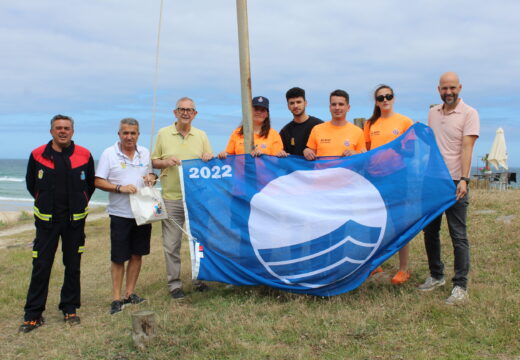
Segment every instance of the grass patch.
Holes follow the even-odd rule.
[[[19,217],[18,221],[22,221],[31,220],[34,218],[31,212],[27,211],[22,211]]]
[[[57,307],[63,274],[60,250],[56,255],[45,316],[48,321],[43,327],[29,334],[18,334],[31,268],[31,248],[14,248],[0,251],[0,275],[2,294],[0,298],[1,334],[0,352],[5,359],[22,359],[37,356],[42,359],[324,359],[520,359],[520,305],[520,268],[518,264],[520,225],[520,191],[494,192],[475,190],[472,194],[469,218],[469,229],[472,259],[469,288],[470,300],[465,306],[449,307],[443,304],[451,289],[450,285],[426,294],[418,292],[415,288],[427,275],[427,263],[421,234],[411,242],[411,281],[398,288],[387,282],[367,282],[355,291],[327,299],[288,293],[261,286],[227,288],[222,284],[212,284],[213,291],[205,293],[191,292],[190,268],[187,244],[183,244],[183,275],[187,297],[183,302],[172,301],[168,296],[159,224],[153,226],[151,255],[145,257],[137,291],[149,301],[126,309],[116,317],[108,314],[111,296],[108,219],[100,220],[87,225],[86,252],[82,260],[82,325],[71,328],[65,327]],[[143,353],[135,350],[130,336],[132,311],[154,310],[159,329],[156,340]],[[453,274],[453,259],[451,242],[444,223],[442,232],[443,254],[449,280]],[[398,260],[395,256],[382,266],[391,275],[397,270]],[[508,225],[495,221],[500,215],[516,215],[515,219]],[[495,209],[494,214],[474,214],[476,210]],[[29,242],[34,234],[24,234]]]

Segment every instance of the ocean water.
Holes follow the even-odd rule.
[[[28,210],[32,209],[33,203],[33,199],[26,189],[25,176],[27,164],[27,160],[23,159],[0,159],[0,211],[15,211]],[[108,193],[100,190],[96,190],[91,201],[91,205],[108,205]],[[509,172],[515,172],[520,176],[520,168],[511,168]],[[472,175],[479,173],[477,167],[472,167]],[[511,184],[513,188],[519,188],[519,182]]]
[[[33,199],[26,188],[25,177],[27,166],[27,160],[23,159],[0,159],[0,211],[13,211],[28,210],[32,209],[33,203]],[[100,190],[96,190],[90,202],[91,205],[104,205],[108,204],[108,193]]]

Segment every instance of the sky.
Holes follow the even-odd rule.
[[[198,113],[193,125],[207,132],[215,153],[222,151],[232,130],[241,122],[241,110],[236,1],[230,0],[164,1],[161,31],[156,116],[152,132],[154,83],[160,0],[76,0],[18,1],[0,0],[0,41],[2,48],[0,59],[0,158],[27,158],[32,149],[50,140],[49,123],[51,116],[60,113],[75,118],[75,142],[90,149],[96,160],[104,149],[117,141],[118,121],[125,117],[136,117],[141,123],[140,144],[150,147],[152,133],[174,121],[172,113],[176,100],[185,95],[195,99]],[[510,166],[520,166],[520,127],[516,124],[520,102],[520,1],[476,1],[369,0],[362,1],[248,0],[252,86],[253,94],[269,97],[272,126],[278,130],[292,118],[286,106],[285,92],[294,85],[306,89],[309,114],[329,120],[328,94],[337,88],[349,91],[351,108],[347,118],[369,117],[373,109],[373,90],[381,83],[392,85],[396,95],[394,110],[426,124],[429,106],[440,102],[437,87],[440,75],[447,71],[456,71],[461,78],[463,100],[478,110],[481,121],[481,135],[475,146],[473,166],[483,166],[480,158],[490,150],[497,127],[505,130]]]

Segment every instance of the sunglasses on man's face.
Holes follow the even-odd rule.
[[[383,102],[385,99],[389,101],[393,99],[394,95],[392,94],[387,94],[385,95],[380,95],[376,97],[376,100],[379,102]]]

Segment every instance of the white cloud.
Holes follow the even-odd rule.
[[[352,2],[342,1],[248,0],[253,92],[269,97],[277,115],[276,124],[285,122],[284,92],[290,86],[299,85],[307,89],[312,111],[326,114],[327,93],[336,88],[344,88],[351,93],[353,101],[352,116],[368,116],[372,105],[371,92],[381,82],[391,84],[397,92],[397,109],[416,118],[425,118],[429,103],[439,102],[436,87],[439,75],[448,69],[459,72],[463,85],[463,98],[487,115],[486,106],[501,105],[492,109],[497,116],[482,119],[486,129],[488,119],[515,117],[520,98],[515,95],[520,79],[520,52],[518,44],[520,2],[516,1],[477,2],[473,1],[374,1]],[[159,15],[159,1],[121,0],[100,1],[29,0],[0,4],[0,39],[3,55],[0,59],[0,121],[22,118],[31,125],[58,112],[67,112],[103,127],[119,116],[136,114],[149,119],[155,60],[155,45]],[[161,39],[158,123],[164,124],[171,120],[169,112],[175,99],[186,94],[196,97],[205,119],[200,121],[222,138],[231,131],[240,115],[239,64],[235,0],[200,0],[189,2],[165,1]],[[500,102],[506,96],[510,101]]]

